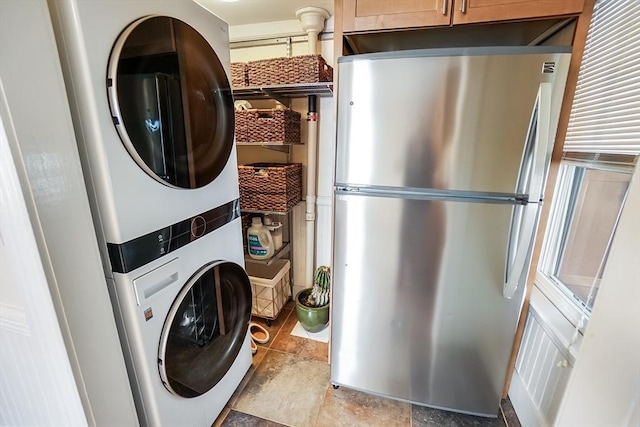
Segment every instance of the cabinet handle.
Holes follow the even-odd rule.
[[[467,4],[468,0],[462,0],[461,5],[460,11],[464,14],[466,14],[467,10]]]
[[[442,15],[446,16],[447,14],[447,2],[450,0],[442,0],[442,6],[441,11]]]

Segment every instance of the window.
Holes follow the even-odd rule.
[[[603,269],[607,259],[610,243],[615,233],[618,220],[624,204],[635,161],[635,156],[607,156],[615,162],[583,162],[565,159],[561,165],[550,219],[544,243],[538,278],[538,286],[561,310],[574,325],[578,326],[582,317],[588,317],[597,296]]]
[[[562,248],[553,276],[568,289],[576,300],[591,309],[602,274],[602,266],[606,261],[609,241],[614,233],[629,182],[629,175],[608,171],[590,169],[574,166],[572,171],[574,176],[572,181],[570,198],[573,202],[568,216],[569,224],[563,235]]]
[[[640,149],[640,63],[638,56],[640,50],[640,3],[636,0],[597,0],[590,25],[579,74],[564,146],[564,158],[561,162],[535,284],[576,328],[576,334],[584,329],[597,298],[602,273],[606,264],[609,248],[614,235]]]

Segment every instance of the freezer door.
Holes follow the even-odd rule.
[[[423,51],[343,57],[339,65],[336,184],[420,188],[467,191],[515,193],[532,117],[536,108],[540,84],[548,85],[550,97],[548,109],[545,113],[550,119],[547,132],[535,140],[544,145],[543,152],[550,153],[554,140],[570,57],[570,53],[541,53],[540,48],[482,49]]]
[[[369,196],[338,193],[335,202],[335,233],[332,311],[331,381],[335,384],[426,405],[486,416],[496,416],[506,375],[517,322],[523,299],[523,286],[510,300],[503,297],[504,274],[510,215],[514,205]]]

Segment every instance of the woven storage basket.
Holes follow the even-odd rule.
[[[256,316],[272,320],[276,318],[287,301],[291,294],[290,281],[290,261],[286,259],[280,259],[274,261],[272,265],[267,266],[262,264],[246,263],[246,270],[250,280],[252,291],[252,314]]]
[[[248,86],[274,85],[303,83],[313,83],[318,82],[333,81],[333,70],[320,55],[300,55],[302,56],[284,57],[247,62],[248,76]]]
[[[235,124],[236,142],[241,143],[267,143],[296,144],[300,144],[300,126],[301,114],[295,111],[284,109],[250,109],[248,110],[239,110],[235,111]]]
[[[295,206],[300,202],[302,194],[302,165],[298,163],[291,164],[281,163],[254,163],[238,166],[240,195],[240,209],[247,210],[278,212],[286,212]]]
[[[231,71],[232,83],[231,81],[233,87],[244,87],[248,86],[248,68],[246,63],[231,63]]]

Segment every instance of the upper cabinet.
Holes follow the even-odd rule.
[[[525,19],[545,18],[548,17],[580,14],[583,10],[584,6],[584,0],[450,0],[454,2],[453,13],[453,24],[475,23],[497,21]]]
[[[437,26],[446,26],[460,24],[527,19],[580,14],[584,6],[584,0],[393,0],[343,0],[343,33]]]
[[[396,0],[392,1],[384,0],[343,0],[343,28],[344,32],[377,30],[382,29],[392,29],[429,26],[450,25],[450,4],[452,0]]]

